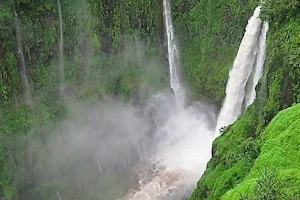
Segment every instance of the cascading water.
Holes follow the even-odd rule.
[[[65,81],[64,68],[64,63],[63,44],[63,32],[62,17],[62,13],[60,0],[57,0],[57,3],[59,15],[60,32],[59,53],[59,69],[60,85],[60,90],[62,90],[64,86]]]
[[[165,24],[167,40],[168,52],[169,69],[170,73],[170,83],[171,87],[173,90],[176,97],[176,98],[180,104],[184,104],[185,96],[185,92],[180,82],[179,68],[178,64],[179,58],[179,53],[176,42],[174,34],[173,23],[172,25],[171,6],[169,0],[164,0],[163,2],[164,12]]]
[[[98,159],[94,156],[94,160],[97,165],[99,173],[102,174],[102,168],[100,163]]]
[[[15,20],[16,32],[18,48],[18,53],[20,57],[21,62],[21,66],[22,66],[20,71],[21,75],[21,77],[24,93],[25,100],[26,102],[30,102],[31,101],[30,86],[29,81],[27,75],[27,69],[25,60],[24,56],[23,51],[22,41],[20,24],[18,16],[18,15],[15,11]]]
[[[247,107],[253,103],[256,97],[256,92],[255,88],[263,74],[263,68],[265,60],[266,52],[266,39],[269,26],[267,22],[264,22],[259,40],[258,54],[257,55],[255,66],[252,73],[252,79],[250,87],[248,91],[246,91],[245,102],[246,107]]]
[[[224,102],[220,113],[218,118],[216,130],[216,136],[220,135],[220,129],[229,125],[233,123],[238,117],[242,113],[242,109],[245,96],[245,91],[247,82],[251,74],[257,56],[258,50],[258,46],[261,30],[262,21],[259,18],[261,8],[260,6],[255,9],[253,16],[249,19],[244,36],[241,43],[235,60],[232,68],[229,74],[229,78],[226,89],[226,97]]]
[[[62,200],[62,199],[58,191],[56,193],[58,200]]]
[[[180,82],[179,69],[178,62],[179,56],[174,34],[171,16],[171,8],[169,0],[163,0],[166,33],[168,46],[168,52],[170,75],[170,85],[175,95],[169,95],[165,93],[158,94],[153,97],[148,105],[150,110],[152,110],[151,114],[155,128],[153,140],[155,152],[147,161],[155,165],[151,173],[147,172],[148,175],[140,175],[139,190],[130,190],[121,200],[153,200],[180,199],[190,194],[189,190],[193,190],[197,181],[206,168],[206,164],[211,157],[211,148],[215,124],[215,113],[213,108],[205,104],[198,102],[184,108],[185,98],[185,91]]]

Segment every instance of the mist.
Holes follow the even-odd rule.
[[[145,104],[139,105],[125,102],[112,97],[107,97],[97,102],[90,102],[73,98],[64,99],[65,109],[65,114],[53,124],[34,128],[46,135],[42,141],[28,135],[28,155],[27,166],[34,169],[29,170],[30,176],[39,186],[39,193],[47,195],[49,199],[99,199],[112,200],[119,199],[126,200],[182,199],[190,194],[204,170],[211,155],[211,147],[216,119],[214,106],[204,103],[196,102],[185,108],[178,108],[173,94],[165,90],[150,97]],[[50,185],[55,185],[55,190],[49,188]],[[48,185],[42,185],[45,181]]]
[[[178,106],[174,95],[166,92],[162,92],[151,97],[146,107],[146,113],[150,113],[151,119],[154,126],[152,140],[156,142],[151,146],[155,149],[153,157],[149,158],[155,164],[151,174],[143,174],[139,176],[140,180],[139,188],[135,190],[130,190],[122,200],[140,200],[173,199],[182,199],[190,195],[195,186],[196,182],[205,170],[207,163],[211,156],[211,147],[213,139],[213,134],[216,121],[215,109],[214,106],[203,102],[196,102],[185,108]]]
[[[101,169],[110,171],[126,169],[140,160],[147,149],[143,144],[149,139],[147,135],[150,129],[149,123],[139,114],[137,109],[129,105],[123,104],[113,100],[108,101],[110,102],[101,103],[89,106],[80,104],[76,105],[74,110],[69,111],[71,116],[61,121],[57,127],[55,138],[50,137],[49,141],[51,148],[61,152],[54,153],[54,155],[61,155],[65,153],[71,155],[77,156],[90,157],[91,160],[97,160],[101,161]]]
[[[111,60],[110,56],[97,55],[90,43],[86,33],[80,28],[78,38],[78,47],[76,47],[74,60],[66,61],[67,71],[72,71],[72,63],[79,63],[82,69],[78,75],[84,77],[82,86],[76,86],[67,78],[67,88],[63,94],[63,104],[66,110],[64,116],[55,122],[52,129],[47,131],[49,136],[44,140],[44,154],[38,157],[43,166],[39,175],[50,173],[53,177],[53,183],[57,189],[51,193],[53,199],[98,199],[113,200],[117,199],[128,200],[180,200],[190,195],[200,177],[205,170],[206,164],[211,156],[211,148],[216,120],[216,111],[214,106],[204,102],[195,102],[183,107],[179,106],[174,93],[170,91],[168,83],[167,68],[162,66],[160,57],[147,55],[147,44],[134,37],[134,41],[125,41],[124,49]],[[104,87],[108,84],[113,85],[119,90],[124,90],[121,85],[139,81],[139,85],[130,99],[124,101],[124,97],[108,94],[100,89],[101,98],[85,99],[85,92],[90,90],[99,93],[98,87]],[[134,70],[140,71],[140,77],[132,78],[130,73]],[[67,93],[68,88],[76,89],[73,94]],[[81,18],[79,13],[79,21],[86,22],[88,18]],[[132,79],[120,79],[124,74]],[[65,188],[66,182],[73,191]],[[32,141],[32,146],[36,146],[38,142]],[[81,23],[81,27],[87,23]],[[45,157],[47,162],[43,164]]]

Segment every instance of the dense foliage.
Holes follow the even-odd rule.
[[[261,151],[259,155],[246,178],[238,185],[234,189],[229,191],[224,195],[223,199],[237,199],[242,194],[250,193],[250,195],[274,195],[264,198],[267,199],[281,199],[285,200],[290,199],[297,199],[296,195],[299,195],[299,180],[300,182],[298,171],[299,162],[298,144],[300,127],[299,118],[300,108],[298,103],[297,105],[281,112],[276,116],[268,126],[262,135],[260,142],[261,144]],[[253,188],[255,180],[260,177],[257,184],[261,185],[261,181],[269,181],[275,183],[267,184],[254,188],[255,193],[253,194],[249,188]],[[276,169],[278,173],[278,182],[275,175],[271,177],[276,180],[270,180],[270,175],[267,174],[272,172],[272,168]],[[263,169],[265,168],[271,171],[266,174]]]
[[[72,110],[65,105],[68,99],[83,100],[91,105],[108,95],[138,104],[143,104],[145,99],[156,90],[165,88],[168,79],[166,71],[163,45],[164,36],[163,15],[161,1],[133,0],[112,1],[108,0],[88,0],[84,1],[68,0],[61,0],[64,47],[65,86],[61,92],[59,80],[59,53],[60,29],[58,7],[57,1],[49,0],[37,0],[33,1],[23,0],[0,1],[0,112],[0,199],[10,200],[15,199],[56,199],[59,195],[64,199],[99,199],[99,191],[103,199],[115,199],[124,193],[126,188],[130,186],[130,179],[134,179],[133,175],[115,173],[114,169],[108,170],[103,177],[99,178],[96,164],[87,159],[83,152],[77,153],[71,160],[67,155],[56,158],[66,162],[49,163],[49,157],[55,147],[47,145],[48,137],[59,137],[60,131],[56,130],[59,119],[72,115]],[[21,77],[22,62],[17,41],[17,26],[20,26],[22,51],[25,59],[32,98],[30,102],[24,102],[24,90]],[[85,178],[88,183],[84,183],[84,178],[74,175],[84,170],[90,172]],[[86,163],[88,164],[75,166],[74,162]],[[56,143],[65,146],[60,139]]]
[[[64,44],[66,79],[68,85],[80,85],[88,80],[102,88],[89,88],[99,93],[118,94],[127,98],[137,92],[138,86],[143,80],[139,75],[144,74],[147,69],[141,61],[145,59],[150,61],[145,65],[157,65],[158,72],[156,75],[159,83],[165,70],[162,66],[162,48],[158,46],[163,43],[164,33],[162,8],[159,1],[92,1],[69,1],[61,1],[62,7]],[[17,49],[15,19],[15,12],[17,13],[20,22],[24,55],[28,69],[27,73],[36,96],[40,91],[57,97],[58,79],[58,58],[59,32],[58,9],[56,1],[38,1],[32,2],[22,1],[9,1],[0,4],[1,25],[3,29],[0,36],[1,41],[0,46],[1,69],[0,96],[2,106],[11,106],[12,102],[21,101],[22,89],[19,73],[21,69],[21,63]]]

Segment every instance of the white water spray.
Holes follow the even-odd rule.
[[[255,88],[263,74],[263,68],[265,60],[266,52],[266,39],[269,26],[267,22],[264,22],[259,40],[258,54],[257,55],[255,66],[252,73],[253,74],[253,78],[249,89],[246,94],[245,98],[245,102],[246,106],[247,107],[253,103],[256,97],[256,92]]]
[[[177,47],[176,40],[174,35],[174,31],[172,23],[171,8],[171,6],[169,0],[164,0],[163,3],[164,10],[165,24],[167,40],[168,52],[169,69],[170,73],[170,83],[171,87],[173,90],[176,97],[176,98],[180,104],[184,104],[185,98],[185,92],[180,82],[179,67],[178,65],[179,61],[179,52]]]
[[[58,200],[62,200],[62,199],[58,191],[57,190],[56,195],[58,199]]]
[[[148,109],[152,110],[151,115],[155,121],[155,129],[154,138],[155,150],[154,155],[147,161],[156,164],[150,177],[141,175],[140,179],[149,181],[140,181],[140,185],[139,190],[130,190],[121,200],[153,200],[178,199],[191,194],[189,190],[193,190],[197,181],[205,170],[206,164],[211,157],[211,147],[213,139],[215,116],[214,109],[203,103],[196,103],[184,109],[177,104],[177,98],[173,95],[169,95],[161,93],[154,96],[150,101]]]
[[[242,108],[245,96],[245,88],[248,80],[251,74],[257,55],[259,38],[261,30],[261,26],[262,22],[259,18],[261,8],[260,6],[255,9],[253,16],[249,19],[244,36],[241,43],[235,60],[232,68],[229,74],[229,78],[226,89],[226,97],[224,102],[218,119],[216,132],[217,136],[220,134],[219,130],[223,127],[225,127],[233,123],[238,117],[242,112]]]
[[[30,102],[31,100],[30,86],[29,81],[27,75],[27,71],[26,62],[24,57],[23,50],[22,41],[20,24],[18,16],[16,12],[15,13],[15,20],[16,32],[18,48],[18,53],[20,57],[21,63],[21,71],[20,69],[22,83],[24,92],[24,97],[26,102]]]
[[[59,69],[60,85],[60,90],[62,90],[64,86],[65,80],[64,67],[64,63],[63,44],[63,32],[62,17],[62,13],[60,0],[57,0],[57,3],[59,15],[60,32],[60,36],[59,51]]]

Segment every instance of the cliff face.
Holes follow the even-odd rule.
[[[163,13],[161,1],[136,1],[132,0],[112,1],[102,0],[104,1],[83,0],[85,1],[61,1],[62,15],[62,24],[64,44],[65,76],[68,85],[79,85],[88,79],[96,84],[101,85],[101,89],[89,88],[90,92],[122,95],[127,99],[137,93],[137,88],[143,80],[139,76],[145,73],[140,65],[146,65],[141,61],[149,59],[148,65],[156,65],[162,75],[157,77],[159,83],[165,76],[166,70],[162,67],[164,39]],[[8,107],[21,100],[22,90],[20,75],[21,66],[16,35],[15,12],[18,16],[22,48],[27,67],[27,75],[34,94],[45,96],[48,92],[57,97],[56,90],[59,84],[58,71],[57,67],[59,56],[60,30],[58,7],[57,1],[36,1],[32,2],[23,0],[18,1],[10,0],[0,4],[1,25],[2,29],[0,37],[0,59],[1,73],[0,86],[1,90],[0,97],[1,107]]]
[[[102,87],[100,88],[90,88],[86,91],[104,94],[115,94],[129,99],[133,96],[137,96],[139,86],[148,77],[142,77],[146,69],[141,69],[146,59],[146,65],[157,66],[156,82],[161,83],[167,80],[167,69],[161,66],[166,62],[165,34],[163,18],[162,1],[145,1],[123,0],[117,1],[102,1],[86,0],[84,1],[61,1],[64,44],[65,76],[68,85],[79,85],[89,79]],[[192,99],[208,98],[220,104],[223,98],[229,70],[232,64],[247,21],[258,1],[254,0],[246,1],[233,0],[227,1],[190,1],[174,0],[172,4],[176,36],[180,45],[183,69],[183,74],[187,87],[190,87]],[[21,100],[22,90],[20,75],[21,65],[17,49],[17,43],[15,21],[15,11],[18,15],[20,26],[24,57],[26,61],[29,81],[35,95],[56,95],[59,82],[57,66],[60,37],[60,31],[58,7],[56,1],[36,1],[32,3],[23,0],[17,1],[11,0],[0,4],[1,23],[3,30],[0,36],[1,93],[0,97],[2,107],[8,107],[12,104]]]
[[[268,1],[263,8],[261,16],[270,22],[267,45],[267,55],[264,76],[257,87],[258,94],[258,98],[234,124],[228,128],[226,132],[214,142],[213,157],[207,166],[207,170],[198,183],[198,187],[194,192],[191,199],[299,199],[299,189],[295,187],[299,181],[295,165],[298,161],[296,150],[298,141],[299,125],[299,105],[293,107],[281,112],[277,115],[279,111],[289,107],[296,103],[299,103],[299,80],[300,67],[299,46],[300,42],[299,33],[299,1],[278,1]],[[293,163],[289,162],[293,159]]]

